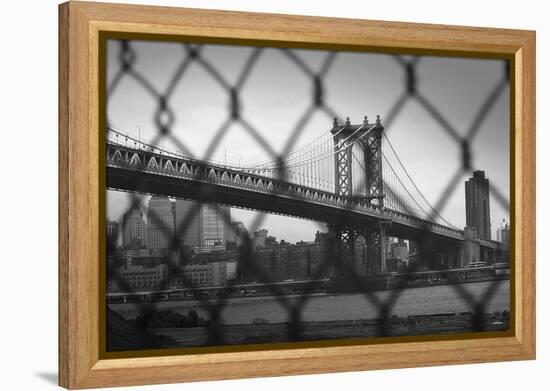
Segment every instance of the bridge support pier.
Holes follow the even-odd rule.
[[[334,236],[333,250],[335,271],[337,275],[344,275],[353,273],[355,270],[355,241],[357,237],[357,230],[341,225],[330,225],[329,230]]]
[[[434,266],[439,269],[444,269],[460,267],[461,265],[461,254],[462,248],[458,245],[453,245],[455,246],[449,244],[447,249],[440,253],[441,258],[440,260],[440,264]]]
[[[496,250],[491,248],[484,248],[484,252],[483,250],[484,255],[484,259],[482,259],[485,263],[487,265],[494,265],[495,263],[495,258]]]
[[[367,248],[367,274],[370,275],[380,273],[384,273],[386,270],[386,258],[384,246],[385,236],[382,229],[376,230],[365,230],[365,236]]]
[[[470,264],[479,262],[481,257],[480,250],[480,246],[478,233],[476,228],[466,226],[464,229],[464,239],[462,253],[462,260],[461,267],[468,267]]]
[[[367,251],[367,274],[369,275],[381,273],[386,273],[386,253],[385,248],[386,234],[386,230],[391,225],[391,221],[381,221],[377,227],[373,229],[369,228],[365,229],[363,235],[366,239]]]
[[[367,275],[372,275],[386,272],[386,258],[385,249],[386,231],[392,221],[383,221],[374,227],[370,227],[360,230],[342,225],[330,225],[329,229],[334,238],[334,263],[336,274],[341,276],[355,274],[356,272],[355,241],[359,235],[363,236],[366,242],[366,271]]]

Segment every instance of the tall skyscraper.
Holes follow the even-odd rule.
[[[477,229],[480,238],[491,239],[490,209],[489,190],[489,180],[485,176],[485,171],[477,171],[473,172],[473,177],[469,178],[465,183],[466,215],[466,225]]]
[[[230,209],[224,206],[213,204],[202,204],[202,220],[203,246],[224,245],[227,240],[228,229],[226,222],[229,222],[230,216]]]
[[[122,231],[123,247],[127,249],[132,248],[136,249],[145,246],[145,223],[143,219],[143,215],[142,211],[138,208],[133,208],[124,214],[123,218],[122,227]]]
[[[510,233],[509,224],[507,223],[505,219],[503,219],[501,227],[497,229],[497,240],[502,243],[504,247],[507,251],[509,247]]]
[[[226,223],[230,220],[230,208],[224,206],[213,204],[203,204],[198,202],[185,200],[177,199],[175,203],[175,225],[178,239],[183,242],[186,246],[193,247],[205,247],[219,245],[225,245],[227,240],[230,240],[231,225]]]
[[[197,247],[201,246],[201,230],[202,232],[201,204],[197,202],[180,199],[176,199],[174,211],[175,219],[175,225],[176,235],[179,241],[179,245],[185,245],[191,247]]]
[[[152,196],[148,203],[147,226],[147,247],[150,249],[165,249],[170,248],[174,233],[174,217],[172,207],[172,203],[168,198],[164,197]]]

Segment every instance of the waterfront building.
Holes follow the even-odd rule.
[[[509,225],[506,221],[507,220],[503,219],[501,227],[497,229],[497,241],[501,242],[504,249],[507,251],[509,250],[510,230]]]
[[[408,250],[407,245],[403,240],[399,240],[397,243],[393,243],[391,247],[391,258],[403,260],[407,260],[409,255],[409,251]]]
[[[332,234],[329,232],[323,232],[317,231],[315,235],[315,239],[314,242],[321,245],[328,245],[333,238]]]
[[[327,276],[330,272],[334,270],[333,266],[331,264],[330,268],[326,264],[328,263],[329,253],[329,247],[325,244],[320,244],[316,243],[310,247],[309,277],[314,279],[323,278]]]
[[[197,254],[210,253],[217,253],[225,251],[228,248],[224,245],[218,244],[216,245],[198,247],[194,247],[193,246],[192,251]]]
[[[174,221],[172,203],[167,197],[152,196],[149,201],[148,205],[147,222],[147,247],[150,249],[166,249],[171,248],[174,235]]]
[[[215,262],[210,264],[212,267],[212,282],[211,282],[213,286],[218,286],[227,285],[227,262]]]
[[[247,281],[268,282],[281,282],[287,280],[297,280],[316,279],[323,278],[334,275],[334,265],[327,265],[329,258],[329,248],[327,244],[314,243],[310,242],[300,242],[295,244],[281,244],[274,246],[258,247],[254,253],[254,263],[256,274],[247,276]]]
[[[228,283],[237,279],[237,260],[233,261],[226,262],[226,279]]]
[[[311,244],[297,244],[289,247],[288,278],[295,280],[304,280],[308,278],[309,274],[309,259]]]
[[[137,266],[152,267],[162,263],[166,263],[168,259],[168,254],[166,251],[162,252],[158,250],[152,250],[143,248],[141,249],[121,249],[116,252],[118,259],[124,264],[128,266]]]
[[[254,258],[255,266],[256,271],[255,276],[250,276],[250,278],[259,282],[270,282],[275,280],[273,258],[273,250],[270,248],[257,248],[254,254]]]
[[[283,281],[290,278],[289,267],[289,256],[288,245],[280,245],[272,248],[273,256],[273,275],[275,281]]]
[[[124,213],[122,224],[122,244],[125,249],[135,248],[139,249],[145,246],[145,224],[142,211],[138,208],[133,208]]]
[[[215,251],[206,251],[196,252],[192,254],[191,259],[193,263],[201,263],[224,262],[237,262],[239,255],[238,250],[234,249],[227,249],[229,250]]]
[[[275,236],[267,236],[265,240],[265,245],[266,247],[270,247],[278,245],[278,244],[277,240]]]
[[[266,245],[266,240],[268,236],[268,231],[265,229],[260,229],[259,231],[255,232],[254,231],[254,235],[252,243],[252,248],[255,249],[259,247],[265,247]]]
[[[166,265],[161,264],[154,267],[135,266],[133,265],[121,267],[118,271],[118,277],[122,282],[123,280],[124,288],[137,289],[158,289],[163,285],[167,278],[167,270]]]
[[[173,286],[185,287],[190,283],[197,286],[218,286],[227,285],[229,281],[236,279],[237,265],[239,257],[239,252],[235,249],[227,249],[229,250],[202,252],[191,252],[186,259],[186,264],[180,264],[178,269],[182,272],[183,278],[174,277]]]
[[[485,172],[478,170],[473,173],[473,177],[469,178],[465,183],[466,217],[466,224],[467,226],[476,228],[479,238],[487,239],[491,239],[490,209],[489,188],[489,180],[485,176]]]
[[[190,287],[192,286],[203,287],[222,286],[227,285],[228,278],[227,277],[227,262],[214,262],[210,263],[196,263],[184,265],[182,269],[183,278],[175,279],[177,284],[182,287]]]

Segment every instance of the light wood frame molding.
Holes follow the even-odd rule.
[[[535,357],[535,32],[531,31],[405,23],[144,6],[70,1],[59,6],[59,385],[70,388],[135,385],[237,378],[288,375],[530,359]],[[126,32],[243,40],[253,40],[362,48],[366,50],[464,55],[501,55],[511,60],[512,131],[515,150],[512,212],[513,263],[514,279],[510,292],[515,313],[513,336],[494,338],[378,343],[363,345],[319,347],[136,358],[100,358],[99,322],[100,318],[99,294],[100,224],[98,213],[101,203],[98,195],[100,190],[99,139],[98,43],[100,31]]]

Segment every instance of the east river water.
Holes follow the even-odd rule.
[[[468,292],[471,299],[482,301],[485,307],[484,312],[488,313],[510,309],[509,290],[509,280],[500,280],[454,285],[443,285],[405,289],[401,292],[391,310],[391,315],[403,316],[414,315],[443,313],[474,312],[475,303],[468,301],[460,292],[459,287]],[[301,310],[301,321],[318,321],[372,319],[378,317],[378,307],[367,295],[357,293],[353,294],[320,294],[308,296]],[[249,324],[260,318],[271,323],[288,322],[289,312],[280,301],[285,300],[292,304],[299,303],[301,295],[278,298],[272,296],[232,298],[227,300],[221,311],[222,324],[230,325],[241,324]],[[186,314],[191,310],[195,310],[201,318],[209,319],[208,307],[217,303],[216,299],[203,300],[165,301],[152,304],[156,310],[171,310]],[[109,304],[110,308],[129,320],[140,315],[140,305],[133,303]],[[370,293],[384,303],[391,297],[393,291],[381,291]],[[497,289],[490,296],[490,300],[484,300],[485,294],[492,284],[498,284]]]

